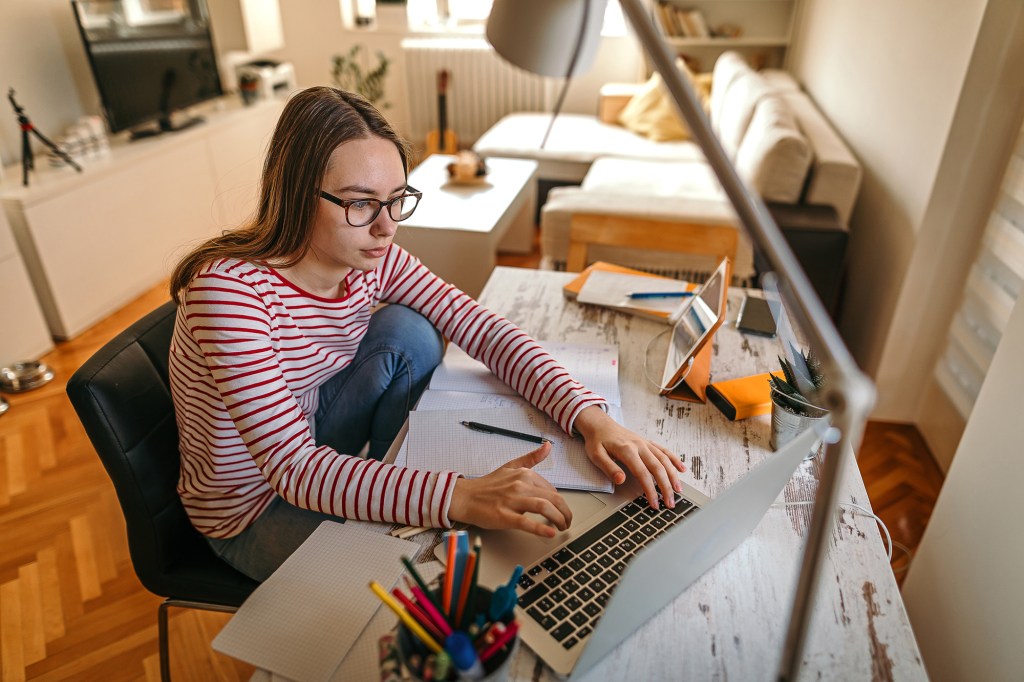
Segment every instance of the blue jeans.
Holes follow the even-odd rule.
[[[373,314],[367,331],[351,364],[320,386],[316,417],[316,444],[329,446],[341,453],[356,454],[368,445],[368,456],[379,460],[385,455],[416,401],[425,389],[432,373],[441,360],[443,345],[440,335],[428,320],[409,308],[399,305],[387,305]],[[227,539],[206,538],[216,554],[239,571],[262,582],[325,520],[344,522],[343,518],[296,507],[275,494],[274,500],[249,527],[237,535]]]

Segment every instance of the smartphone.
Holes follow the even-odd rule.
[[[737,328],[742,332],[773,338],[776,334],[776,326],[767,301],[762,298],[746,296],[741,306],[737,323]]]

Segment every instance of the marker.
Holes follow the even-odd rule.
[[[681,292],[633,292],[628,294],[629,299],[642,299],[665,298],[677,298],[690,297],[694,295],[694,292],[686,291]]]
[[[491,621],[505,621],[512,618],[514,612],[514,608],[518,602],[518,596],[516,592],[516,586],[523,572],[523,566],[517,565],[508,583],[497,587],[492,594],[488,615]]]
[[[461,424],[475,431],[490,434],[501,435],[526,441],[541,444],[551,441],[543,437],[515,431],[476,422],[462,421]]]
[[[496,637],[495,641],[482,651],[479,656],[481,663],[485,663],[492,657],[509,643],[516,635],[520,626],[517,621],[513,621],[504,631]]]

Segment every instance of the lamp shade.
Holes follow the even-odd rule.
[[[514,65],[536,74],[552,77],[574,76],[590,68],[594,60],[600,40],[600,32],[607,0],[494,0],[486,28],[487,38],[498,54]],[[573,66],[572,59],[579,43],[579,53]]]

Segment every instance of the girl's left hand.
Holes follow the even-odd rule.
[[[617,423],[598,406],[590,406],[581,411],[572,425],[585,438],[585,449],[592,462],[597,466],[617,485],[625,482],[625,474],[620,464],[626,467],[639,482],[652,508],[658,509],[657,488],[661,490],[663,499],[670,508],[675,506],[674,493],[682,490],[678,474],[686,469],[680,458],[661,446],[652,442]]]

